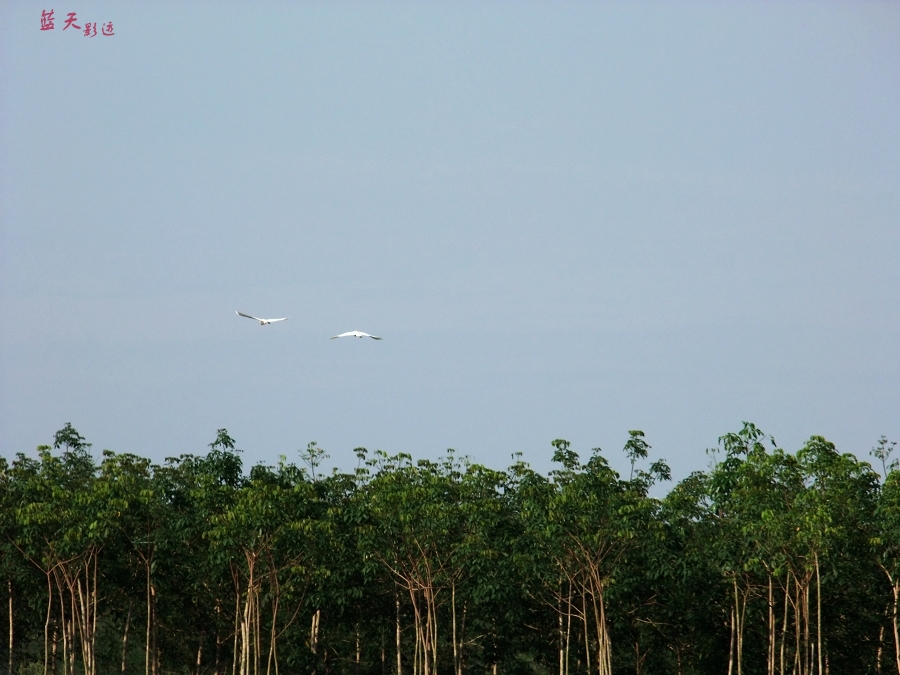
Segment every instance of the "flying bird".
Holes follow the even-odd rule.
[[[382,340],[382,338],[359,331],[352,331],[333,336],[329,339],[333,339],[347,337],[355,337],[359,338],[368,337],[377,340]]]
[[[265,319],[256,317],[249,315],[236,311],[236,314],[243,317],[248,318],[259,321],[260,325],[266,325],[275,322],[284,321],[289,317],[270,319]]]

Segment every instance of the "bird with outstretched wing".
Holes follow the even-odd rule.
[[[367,337],[371,338],[375,340],[382,340],[382,338],[377,336],[372,335],[359,331],[352,331],[333,336],[329,339],[333,339],[347,337],[355,337],[360,338]]]
[[[262,325],[267,325],[272,323],[286,320],[288,317],[279,318],[271,319],[266,319],[260,318],[246,314],[236,311],[236,314],[243,317],[252,319],[258,321]]]

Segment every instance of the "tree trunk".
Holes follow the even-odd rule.
[[[48,594],[48,603],[44,631],[44,675],[48,675],[49,657],[49,625],[51,617],[53,589],[52,589],[50,572],[47,572]]]
[[[602,584],[598,584],[599,591],[600,621],[602,624],[602,637],[603,635],[602,650],[598,656],[598,660],[602,659],[605,669],[604,675],[612,675],[612,663],[611,665],[612,654],[611,639],[608,628],[605,615],[605,599],[604,590]]]
[[[455,675],[460,675],[459,662],[459,651],[458,646],[457,623],[455,593],[455,583],[451,583],[451,599],[452,621],[452,634],[454,671]]]
[[[201,632],[199,640],[197,653],[195,661],[195,675],[200,675],[202,659],[203,644],[205,637],[205,633]]]
[[[811,671],[812,658],[811,649],[810,624],[809,593],[809,581],[807,579],[804,585],[804,635],[805,647],[804,649],[805,663],[804,671],[805,675],[810,675]]]
[[[569,590],[566,608],[566,624],[565,647],[565,666],[564,671],[565,675],[569,675],[569,664],[570,660],[569,656],[570,652],[571,633],[572,611],[572,585],[569,581]]]
[[[8,619],[9,633],[9,648],[7,669],[8,671],[8,675],[13,675],[14,626],[14,615],[13,596],[12,581],[8,579],[8,601],[9,615]]]
[[[146,602],[146,619],[145,642],[145,675],[150,675],[151,665],[150,667],[151,641],[152,611],[151,590],[151,567],[149,561],[145,560],[145,580]]]
[[[820,569],[817,553],[815,557],[816,584],[817,588],[817,640],[818,662],[818,675],[824,675],[823,664],[823,649],[821,605],[821,590]]]
[[[883,649],[884,629],[884,625],[881,625],[879,631],[878,646],[876,656],[876,674],[881,675],[881,666]]]
[[[729,654],[728,669],[728,675],[733,675],[735,643],[735,614],[734,607],[731,608],[730,625]]]
[[[91,594],[92,598],[91,635],[91,649],[92,673],[96,673],[96,643],[99,599],[99,551],[94,557],[93,584],[93,588]]]
[[[463,675],[465,669],[466,657],[465,642],[467,611],[467,602],[464,602],[463,609],[463,614],[461,623],[460,638],[460,658],[459,675]]]
[[[602,581],[591,574],[588,579],[590,589],[582,587],[584,592],[590,592],[595,620],[598,645],[597,661],[598,675],[611,675],[611,644],[605,618],[605,602]]]
[[[319,621],[320,619],[321,609],[317,609],[313,614],[311,619],[310,638],[310,649],[313,654],[317,654],[318,650]]]
[[[278,674],[277,653],[276,649],[277,635],[277,618],[279,607],[279,596],[280,592],[277,583],[272,584],[270,579],[270,585],[275,587],[274,597],[272,600],[272,620],[270,632],[269,646],[269,650],[267,658],[267,663],[266,674],[270,675],[272,665],[275,666],[276,675]]]
[[[560,581],[560,586],[558,596],[557,610],[558,620],[558,654],[559,658],[558,671],[559,675],[564,675],[564,660],[565,656],[564,647],[563,614],[562,607],[562,585]]]
[[[582,587],[581,597],[582,601],[582,614],[584,629],[584,638],[586,662],[586,671],[587,675],[590,675],[591,671],[590,646],[589,643],[589,623],[588,614],[586,610],[586,595]]]
[[[395,589],[395,607],[396,613],[395,618],[396,622],[395,626],[396,632],[395,636],[396,646],[396,667],[397,665],[396,675],[402,675],[402,661],[401,638],[400,607],[399,594]]]
[[[743,640],[744,624],[746,604],[746,598],[741,598],[741,594],[738,589],[736,574],[733,578],[733,582],[735,609],[735,634],[737,675],[742,675],[743,651]]]
[[[775,642],[776,632],[775,624],[774,601],[773,579],[770,572],[768,575],[768,639],[769,643],[768,656],[768,675],[775,675],[775,652],[776,646]]]
[[[800,582],[795,576],[794,606],[795,642],[794,671],[802,670],[802,596]]]
[[[158,602],[155,585],[151,585],[151,592],[152,614],[153,618],[151,636],[152,640],[151,661],[152,675],[159,675],[159,650],[158,629],[157,608]]]
[[[262,649],[261,648],[261,606],[259,601],[260,591],[260,583],[257,581],[254,592],[254,610],[253,614],[255,635],[254,644],[255,651],[254,666],[254,675],[259,675]]]
[[[893,602],[892,625],[894,638],[895,652],[895,659],[898,674],[900,674],[900,637],[898,637],[898,598],[900,598],[900,579],[893,579],[892,589],[893,595]]]
[[[57,669],[57,658],[58,638],[59,626],[54,622],[53,634],[51,651],[52,675],[56,675]]]
[[[787,633],[790,590],[790,574],[786,575],[784,607],[782,630],[780,650],[780,662],[779,675],[785,675],[785,652]]]
[[[240,585],[239,578],[232,567],[232,575],[235,586],[235,616],[232,665],[232,675],[237,675],[238,659],[238,646],[240,638]]]
[[[125,673],[126,667],[127,646],[132,608],[132,603],[129,602],[125,625],[123,634],[122,647],[121,668],[121,672]]]
[[[220,670],[222,645],[223,641],[220,630],[222,609],[220,601],[216,599],[215,607],[216,611],[216,633],[215,638],[216,642],[214,668],[214,675],[221,675]]]
[[[62,671],[63,675],[67,675],[70,671],[69,660],[69,639],[70,625],[66,619],[65,610],[65,600],[62,588],[58,579],[55,579],[60,603],[60,622],[62,642],[62,660],[63,666]]]
[[[75,675],[76,646],[76,631],[75,618],[76,614],[75,605],[75,594],[73,589],[69,586],[70,613],[70,617],[68,621],[69,640],[68,641],[68,658],[69,660],[68,671],[71,675]]]
[[[432,674],[437,675],[438,653],[438,642],[439,638],[438,627],[437,606],[435,594],[433,586],[429,586],[428,593],[428,597],[430,609],[430,619],[431,633],[430,637],[432,644]]]

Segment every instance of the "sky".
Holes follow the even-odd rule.
[[[596,446],[622,471],[628,430],[639,429],[679,479],[710,464],[705,450],[749,420],[791,452],[815,434],[864,459],[881,434],[900,441],[900,4],[895,2],[623,3],[577,2],[124,2],[0,0],[0,456],[32,452],[70,421],[94,446],[153,458],[204,453],[220,427],[234,436],[247,464],[299,461],[297,450],[316,440],[343,470],[356,466],[355,447],[436,459],[448,448],[495,468],[507,467],[516,452],[542,473],[551,469],[552,439],[565,438],[585,458]],[[383,341],[327,338],[352,329],[380,335]],[[234,312],[290,319],[263,327]],[[55,30],[40,31],[42,11],[54,9]],[[87,21],[114,33],[84,36]],[[71,11],[82,30],[62,28]]]

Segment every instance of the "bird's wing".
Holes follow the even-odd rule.
[[[376,340],[382,340],[383,338],[376,336],[372,335],[368,335],[368,337],[369,337]]]
[[[354,334],[351,332],[346,332],[348,333],[344,333],[337,335],[333,336],[332,335],[330,339],[334,339],[344,337],[351,336]]]
[[[258,321],[263,321],[263,319],[242,313],[236,310],[236,314],[246,318],[250,318],[255,320]]]
[[[289,317],[283,317],[285,318],[270,319],[266,321],[268,321],[271,323],[273,322],[277,322],[286,320]]]

